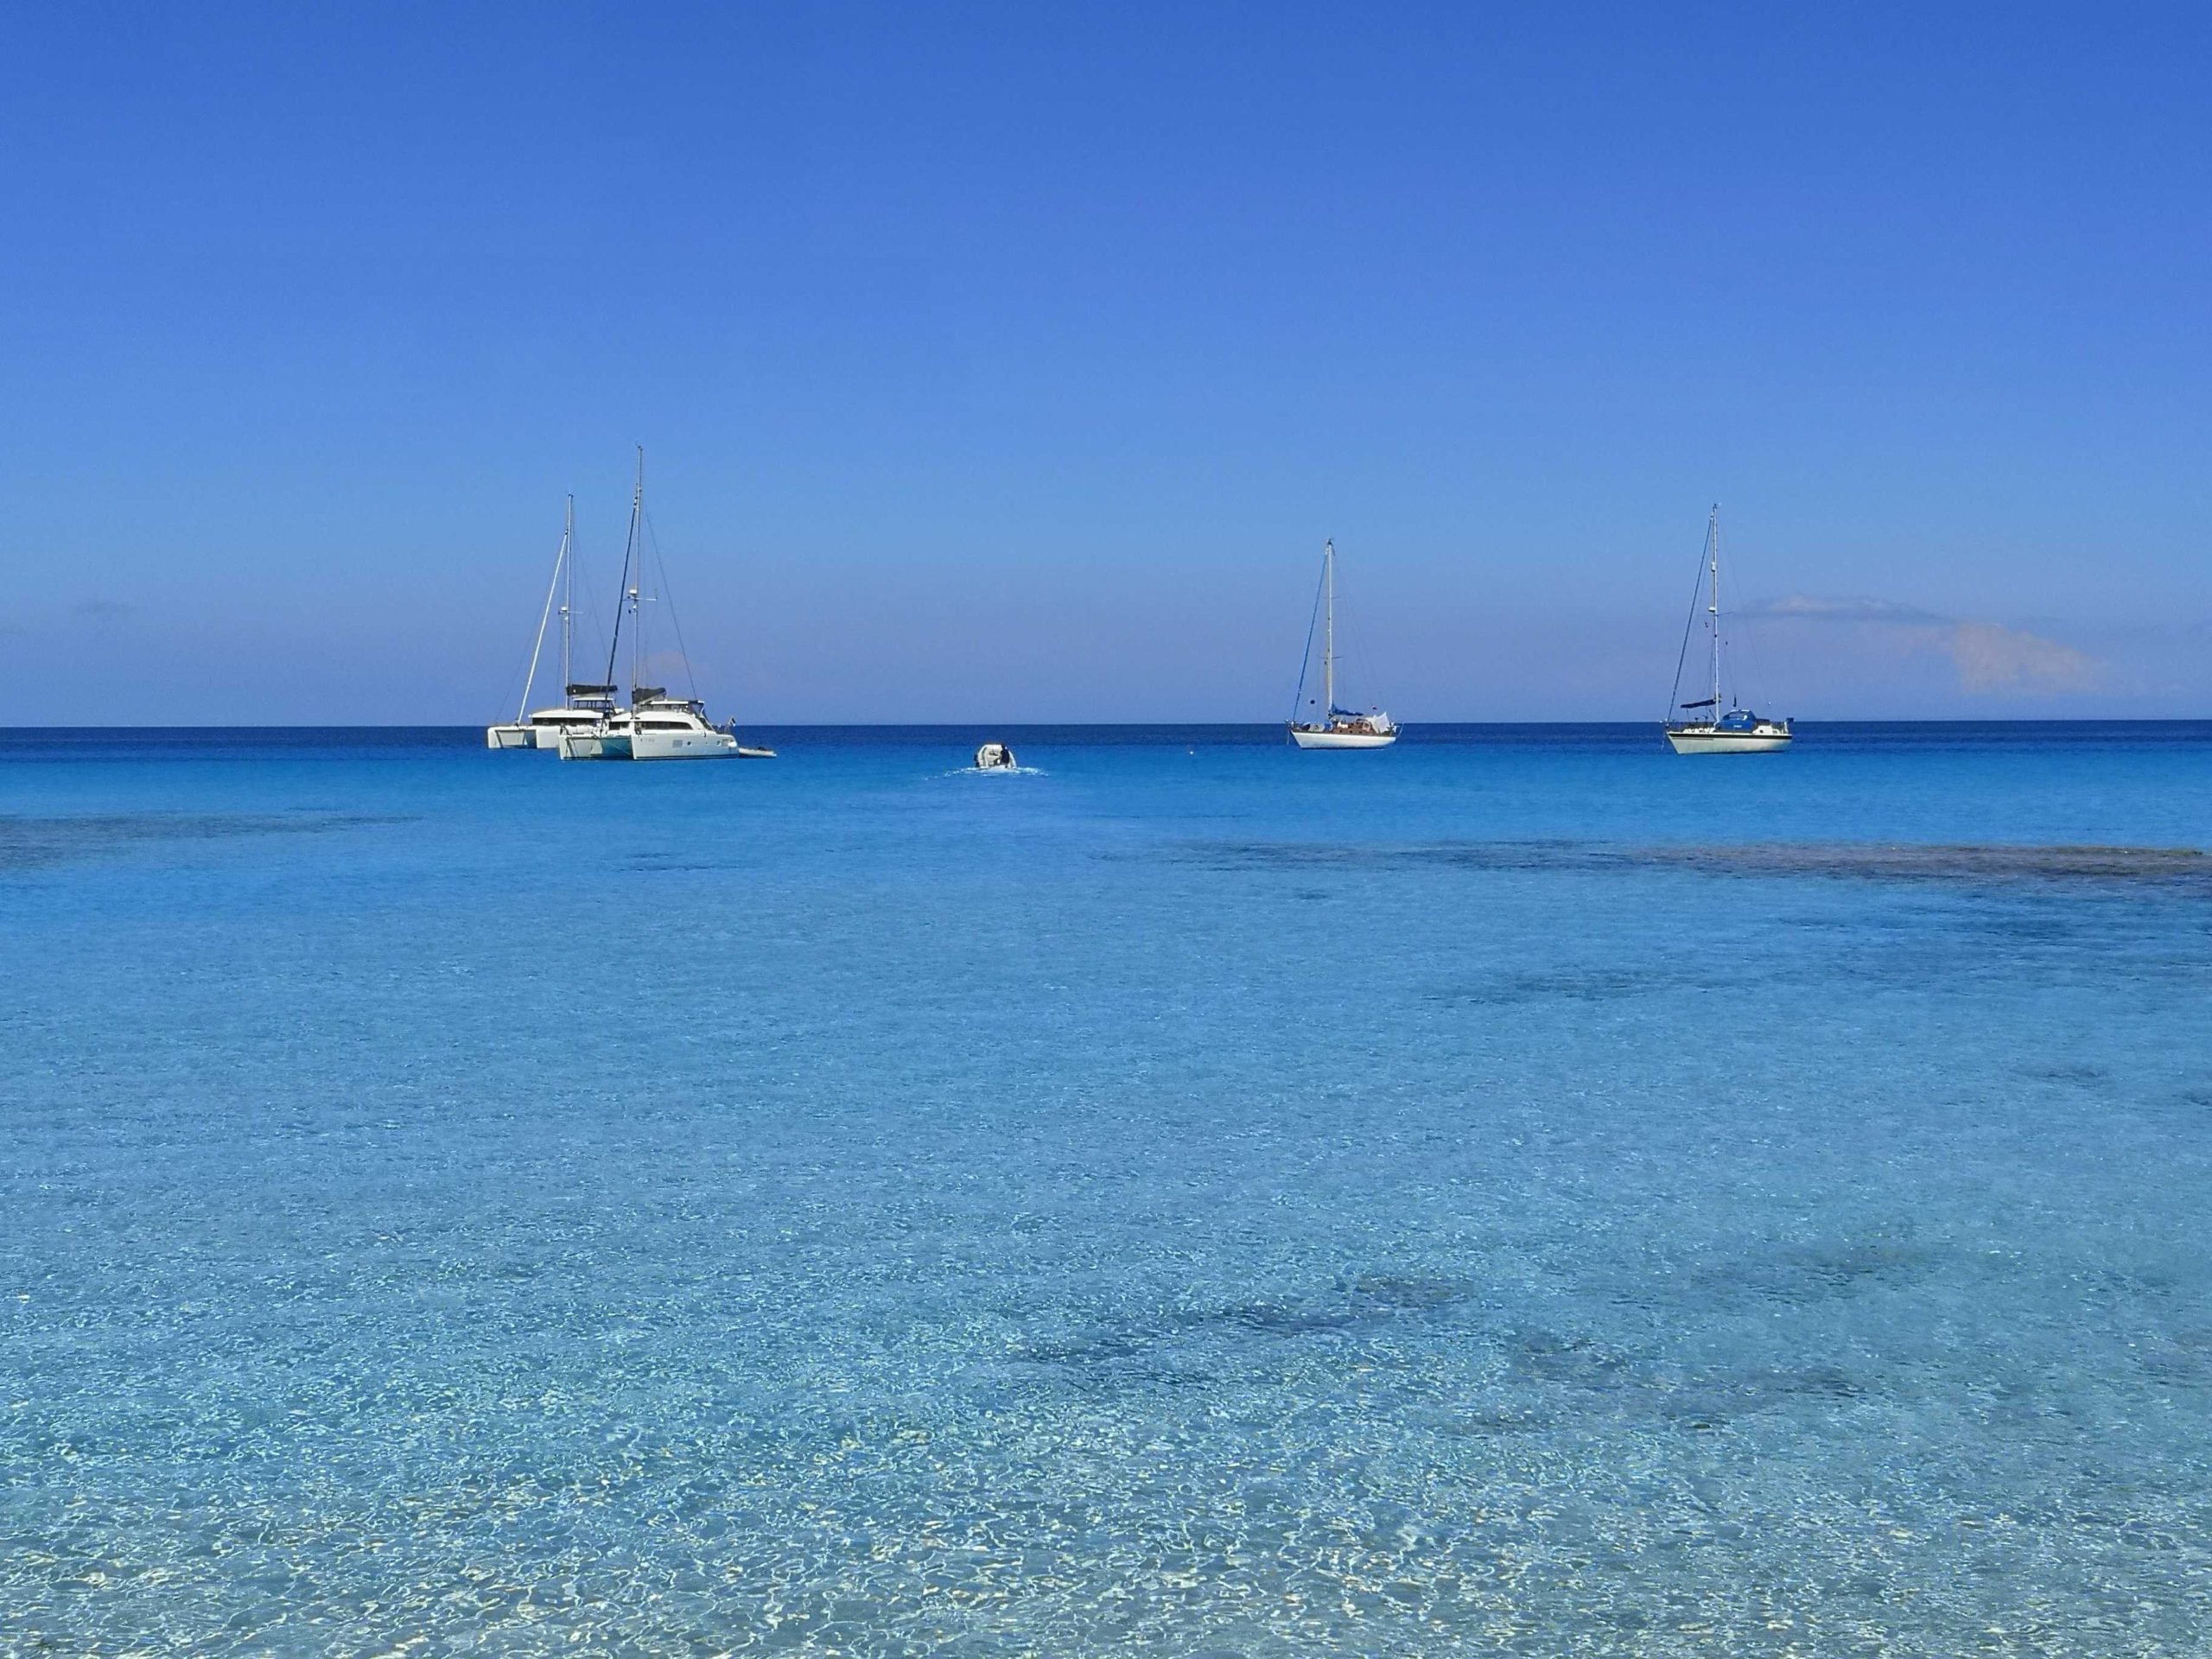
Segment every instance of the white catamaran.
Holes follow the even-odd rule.
[[[645,593],[647,527],[643,507],[644,452],[640,447],[614,632],[610,645],[606,689],[611,696],[624,611],[629,615],[632,639],[632,702],[627,709],[609,709],[589,726],[560,730],[557,741],[563,760],[652,760],[717,758],[773,758],[773,750],[741,746],[730,728],[709,723],[700,699],[671,697],[665,688],[639,684],[645,664],[643,605],[653,600]],[[677,647],[688,678],[690,670],[679,626],[676,630]]]
[[[564,513],[564,530],[514,721],[487,726],[486,734],[487,749],[556,749],[563,730],[591,728],[614,711],[612,684],[580,684],[571,682],[574,624],[575,558],[573,542],[573,499],[569,495]],[[530,701],[556,595],[560,601],[560,655],[564,703],[529,712]]]
[[[1375,749],[1395,743],[1399,731],[1388,715],[1377,709],[1362,712],[1339,708],[1336,702],[1336,674],[1334,572],[1336,557],[1332,539],[1325,543],[1322,580],[1316,607],[1322,633],[1321,695],[1318,702],[1306,696],[1306,668],[1311,660],[1313,630],[1311,624],[1293,718],[1288,723],[1289,735],[1300,749]]]
[[[1793,740],[1790,721],[1760,716],[1732,697],[1724,707],[1722,615],[1720,600],[1719,537],[1717,504],[1713,507],[1693,601],[1663,732],[1676,754],[1765,753],[1785,750]],[[1695,628],[1700,598],[1705,601],[1705,618],[1710,636],[1711,690],[1709,696],[1688,702],[1679,701],[1691,636]]]

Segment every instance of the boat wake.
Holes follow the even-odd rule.
[[[1048,775],[1045,769],[1031,766],[1019,765],[1012,766],[969,766],[952,769],[939,775],[948,778],[966,777],[1004,777],[1008,776],[1040,777]]]

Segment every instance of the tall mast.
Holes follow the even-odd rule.
[[[632,613],[632,683],[633,700],[639,683],[642,664],[642,612],[640,607],[645,561],[642,513],[642,497],[644,470],[644,452],[641,445],[637,448],[637,471],[633,493],[632,534],[638,537],[637,577],[628,594]]]
[[[573,522],[573,496],[571,493],[566,498],[561,562],[564,583],[561,609],[562,623],[562,673],[563,702],[569,699],[569,687],[573,682],[572,660],[574,575],[572,553]]]
[[[1719,561],[1718,504],[1713,504],[1709,518],[1708,538],[1709,609],[1712,633],[1713,703],[1711,718],[1717,726],[1721,715],[1721,618]]]
[[[1325,543],[1325,600],[1324,657],[1325,702],[1324,725],[1332,721],[1336,705],[1333,692],[1333,543],[1332,539]]]

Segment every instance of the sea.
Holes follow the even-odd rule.
[[[1303,754],[1263,728],[809,728],[765,732],[774,761],[623,766],[485,751],[479,730],[19,731],[0,734],[0,1653],[10,1655],[1721,1656],[2190,1655],[2212,1644],[2212,723],[1806,725],[1784,756],[1675,759],[1651,727],[1414,727],[1389,752]],[[983,737],[1012,743],[1020,773],[968,769]]]

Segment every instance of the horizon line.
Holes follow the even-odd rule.
[[[964,730],[976,728],[1011,730],[1282,730],[1284,721],[1190,720],[1181,721],[994,720],[978,719],[925,721],[739,721],[747,730]],[[391,731],[480,733],[487,722],[364,722],[200,723],[170,722],[0,726],[0,735],[114,732],[257,732]],[[2197,715],[2014,716],[1923,718],[1860,717],[1798,717],[1792,724],[1805,726],[1950,727],[1967,726],[2139,726],[2212,724],[2212,714]],[[1399,722],[1402,730],[1479,728],[1636,728],[1662,725],[1662,721],[1649,717],[1569,720],[1437,720]]]

